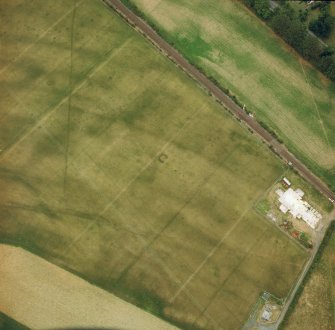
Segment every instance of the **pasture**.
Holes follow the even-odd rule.
[[[229,89],[247,109],[255,114],[257,119],[272,129],[294,154],[335,190],[335,84],[329,81],[304,61],[279,38],[269,28],[250,12],[238,1],[206,1],[206,6],[202,0],[163,1],[155,0],[122,0],[126,3],[135,4],[160,31],[162,35],[176,47],[184,56],[218,81],[222,86]]]
[[[5,51],[1,52],[0,119],[0,241],[20,246],[185,329],[228,329],[241,327],[262,291],[268,291],[279,297],[287,296],[307,257],[306,252],[257,214],[253,207],[256,201],[284,171],[283,165],[264,144],[220,106],[140,35],[100,1],[26,1],[1,2],[1,43]]]

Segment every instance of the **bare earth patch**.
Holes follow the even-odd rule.
[[[177,328],[136,307],[66,271],[27,251],[20,248],[1,244],[0,249],[0,310],[9,316],[29,327],[36,329],[80,327],[115,327],[125,329],[141,329],[145,330],[152,329],[177,329]]]

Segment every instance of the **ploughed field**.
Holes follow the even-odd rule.
[[[282,164],[264,145],[149,43],[100,1],[21,1],[1,2],[1,39],[2,49],[0,61],[1,92],[0,103],[0,241],[18,245],[89,280],[93,283],[183,328],[216,329],[241,328],[262,291],[268,291],[279,297],[287,296],[307,257],[306,252],[257,214],[253,205],[283,172]]]
[[[126,4],[135,5],[149,22],[192,63],[199,67],[209,76],[213,77],[222,86],[229,89],[249,111],[255,114],[256,119],[272,130],[294,154],[327,183],[335,192],[335,84],[328,80],[305,62],[240,2],[231,0],[223,1],[210,0],[205,2],[201,0],[121,0]]]

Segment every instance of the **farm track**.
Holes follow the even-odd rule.
[[[187,61],[181,54],[161,37],[157,33],[155,30],[128,8],[119,0],[102,0],[105,4],[113,9],[121,15],[126,21],[158,47],[163,53],[180,67],[184,72],[190,76],[209,92],[239,120],[243,122],[263,139],[273,150],[277,154],[285,161],[298,171],[301,176],[312,185],[326,197],[331,200],[335,200],[335,194],[316,176],[282,144],[281,144],[265,129],[254,119],[251,117],[214,83],[198,69]]]

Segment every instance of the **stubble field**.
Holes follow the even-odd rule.
[[[229,329],[241,327],[260,293],[265,290],[283,298],[292,286],[307,257],[303,250],[257,214],[253,207],[257,199],[283,172],[282,165],[265,146],[209,97],[190,79],[99,1],[21,1],[1,2],[1,51],[0,144],[0,240],[21,246],[65,268],[135,304],[184,328]]]
[[[122,0],[127,4],[134,4],[144,13],[145,17],[159,29],[165,38],[171,42],[184,56],[199,67],[238,97],[241,103],[246,105],[247,109],[255,114],[257,119],[272,129],[292,152],[335,190],[335,84],[329,81],[298,56],[263,23],[256,17],[239,1],[209,1],[193,0]]]
[[[148,330],[177,330],[179,329],[145,311],[120,299],[114,295],[93,285],[57,266],[21,248],[8,245],[0,244],[0,255],[1,259],[0,270],[1,279],[0,286],[0,309],[7,314],[0,314],[0,330],[25,330],[23,323],[30,329],[125,329]]]

